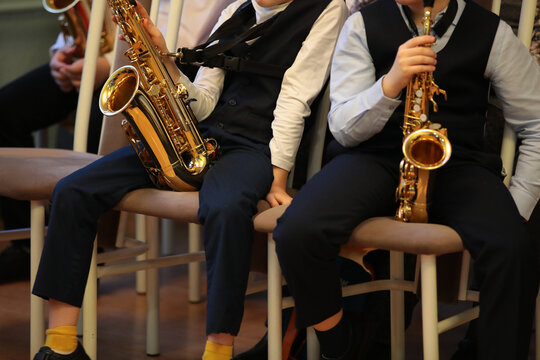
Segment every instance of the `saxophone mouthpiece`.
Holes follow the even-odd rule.
[[[434,4],[434,0],[424,0],[424,7],[428,7],[432,8]]]

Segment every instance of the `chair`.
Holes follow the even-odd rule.
[[[424,359],[439,359],[438,334],[456,327],[478,317],[479,308],[475,307],[443,320],[438,321],[437,302],[438,294],[436,264],[437,256],[456,253],[462,253],[461,267],[457,300],[478,301],[479,295],[477,291],[468,290],[470,254],[464,249],[459,235],[452,229],[446,226],[434,224],[404,223],[389,218],[381,217],[366,220],[357,226],[351,235],[349,242],[341,247],[340,255],[362,264],[362,257],[368,249],[380,249],[390,251],[390,278],[348,286],[343,289],[343,296],[347,296],[383,290],[390,290],[391,338],[392,360],[405,359],[404,338],[404,291],[416,293],[418,280],[408,281],[403,278],[403,253],[417,254],[420,260],[422,316]],[[255,229],[268,234],[268,360],[278,360],[282,358],[281,330],[281,309],[293,306],[292,298],[281,298],[282,278],[272,235],[277,219],[285,212],[286,206],[279,206],[257,215],[254,219]],[[536,3],[525,0],[522,5],[519,36],[526,46],[530,45],[531,34]],[[505,169],[511,174],[515,155],[516,137],[508,125],[505,125],[501,155]],[[308,331],[308,359],[312,360],[320,358],[317,341],[312,328]],[[537,299],[536,329],[540,328],[540,294]],[[538,329],[536,335],[537,349],[536,359],[540,359],[540,335]],[[500,3],[493,3],[494,13],[499,13]],[[508,186],[509,177],[505,181]]]
[[[110,133],[111,126],[103,132],[99,155],[85,153],[86,145],[86,134],[93,90],[93,84],[101,32],[101,27],[105,14],[105,0],[94,0],[92,8],[85,60],[76,119],[73,151],[57,149],[42,149],[6,148],[0,149],[0,166],[3,170],[0,174],[0,195],[31,202],[31,229],[12,230],[0,232],[0,241],[20,239],[30,236],[31,240],[31,287],[34,280],[39,262],[46,230],[45,223],[45,211],[55,186],[60,179],[98,159],[101,155],[119,147],[118,139],[126,139],[120,132],[120,125],[115,123],[116,135]],[[31,323],[30,358],[38,351],[44,340],[44,311],[43,302],[39,297],[31,296]],[[100,263],[127,258],[146,253],[150,256],[157,256],[157,242],[147,245],[129,240],[124,242],[123,236],[118,236],[119,243],[125,242],[127,246],[119,250],[98,256],[96,261]],[[96,323],[95,318],[86,316],[84,326],[85,343],[95,338],[95,327]],[[139,270],[126,268],[111,270],[103,265],[101,274],[122,273]],[[153,291],[148,292],[148,303],[155,304],[157,297],[157,289],[154,285]],[[181,12],[175,11],[175,16],[170,17],[177,23],[171,28],[177,28]],[[150,318],[149,333],[158,333],[152,331],[158,324]],[[94,284],[89,285],[89,292],[95,291],[98,283],[94,278]],[[181,6],[175,10],[180,10],[183,3],[176,1],[174,6]],[[157,17],[157,6],[150,12]],[[170,41],[176,42],[176,38],[169,35]],[[150,224],[155,225],[154,218]],[[150,274],[155,277],[158,273]],[[151,231],[158,231],[151,227]]]

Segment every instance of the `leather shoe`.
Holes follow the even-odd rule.
[[[259,341],[259,342],[250,349],[233,357],[232,360],[265,360],[269,357],[267,356],[268,350],[268,344],[267,333]]]
[[[62,355],[64,354],[59,354],[53,351],[50,347],[46,346],[41,347],[38,353],[35,355],[33,360],[90,360],[89,356],[86,353],[82,345],[78,342],[76,350],[70,354]]]

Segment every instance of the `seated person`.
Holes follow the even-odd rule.
[[[203,225],[207,272],[207,341],[203,359],[231,359],[234,338],[239,331],[248,276],[253,235],[252,219],[258,201],[265,198],[273,205],[289,203],[291,199],[285,191],[287,175],[292,167],[303,130],[304,120],[310,113],[310,105],[327,81],[334,46],[348,12],[343,0],[237,0],[225,9],[215,27],[219,37],[239,38],[248,33],[254,35],[226,51],[227,56],[238,57],[250,64],[271,65],[280,72],[261,75],[257,66],[248,72],[201,67],[193,83],[178,70],[171,57],[162,58],[174,81],[185,85],[191,97],[198,100],[191,103],[202,138],[215,138],[221,147],[222,156],[208,169],[199,192],[198,220]],[[106,156],[61,180],[55,188],[46,240],[32,294],[49,299],[49,326],[45,345],[34,359],[88,359],[83,349],[77,341],[75,327],[84,293],[98,218],[101,214],[114,207],[126,193],[135,189],[153,187],[151,180],[133,149],[129,145]],[[145,10],[139,5],[137,10],[143,18],[143,24],[161,53],[168,51],[159,29],[152,24]]]
[[[76,109],[84,59],[74,57],[74,39],[59,34],[56,42],[50,49],[51,58],[50,62],[24,75],[0,89],[0,103],[7,112],[0,122],[3,130],[0,134],[0,147],[34,147],[32,135],[33,132],[60,122]],[[217,20],[221,11],[234,0],[186,0],[183,9],[183,14],[177,42],[178,46],[191,47],[203,42],[207,39],[213,26]],[[11,245],[0,254],[0,283],[29,279],[30,261],[28,240],[12,241]],[[95,88],[92,99],[88,137],[88,151],[97,154],[103,116],[99,108],[99,95],[103,84],[108,77],[113,59],[113,53],[109,51],[98,58],[96,71]],[[0,197],[0,213],[5,229],[29,228],[29,206],[28,202]],[[168,7],[168,2],[162,2],[158,22],[165,24]],[[27,107],[29,88],[39,96],[32,97],[32,107]],[[106,23],[111,32],[115,30],[110,19],[110,15],[106,15]],[[187,64],[190,79],[194,79],[194,73]],[[19,111],[23,106],[26,111]]]
[[[63,121],[76,110],[84,60],[82,48],[75,46],[79,41],[60,33],[55,43],[50,48],[50,61],[7,84],[0,89],[0,105],[4,110],[0,122],[2,129],[0,133],[0,147],[34,147],[33,133]],[[98,57],[89,124],[87,148],[89,152],[97,153],[103,115],[99,109],[98,101],[102,85],[108,77],[112,60],[112,38],[106,37],[109,42],[102,55]],[[0,283],[29,279],[30,261],[28,240],[11,241],[10,246],[0,253]],[[0,214],[4,229],[16,229],[30,227],[30,207],[28,202],[0,197]],[[114,29],[111,21],[106,21],[110,35]]]
[[[540,68],[509,26],[493,14],[470,1],[456,0],[435,0],[433,8],[434,24],[432,34],[422,35],[423,2],[419,0],[379,0],[349,17],[338,40],[331,72],[331,105],[329,125],[335,140],[330,146],[334,155],[331,161],[302,188],[279,221],[274,233],[279,260],[297,309],[296,327],[314,326],[319,338],[323,359],[360,359],[367,354],[357,351],[360,340],[368,331],[343,314],[340,284],[335,264],[341,245],[347,242],[353,229],[364,220],[376,216],[393,216],[397,208],[395,193],[400,179],[399,166],[402,157],[404,99],[409,80],[416,74],[433,71],[434,81],[448,93],[448,100],[436,97],[439,109],[430,113],[430,120],[447,128],[453,150],[451,160],[436,171],[433,181],[429,222],[447,225],[457,232],[474,259],[474,270],[480,286],[480,305],[478,359],[525,360],[527,356],[538,284],[538,274],[536,245],[527,232],[525,224],[540,196]],[[508,190],[503,181],[500,156],[481,152],[489,85],[503,105],[506,120],[521,140],[517,165]]]

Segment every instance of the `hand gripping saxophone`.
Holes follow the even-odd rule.
[[[67,44],[69,42],[66,38],[71,37],[75,49],[73,56],[77,58],[84,57],[86,46],[86,42],[88,34],[89,20],[91,9],[91,0],[43,0],[43,6],[49,13],[59,13],[58,19],[61,31]],[[114,32],[109,28],[107,21],[103,27],[101,36],[100,49],[100,54],[104,54],[112,50]]]
[[[110,116],[122,113],[126,119],[122,121],[122,126],[145,168],[156,186],[179,191],[191,191],[199,188],[208,169],[218,150],[217,142],[213,139],[202,139],[196,127],[197,121],[187,101],[187,89],[182,84],[174,84],[161,59],[159,51],[155,48],[142,24],[142,19],[135,10],[137,2],[125,0],[108,0],[109,4],[125,39],[132,47],[125,52],[132,64],[120,68],[111,75],[104,85],[100,95],[100,108],[105,115]]]
[[[433,99],[434,94],[442,94],[446,99],[446,92],[438,87],[434,81],[432,72],[425,72],[414,75],[411,79],[407,88],[403,128],[404,139],[402,145],[404,157],[400,164],[400,182],[396,192],[396,197],[400,204],[395,217],[399,220],[406,222],[428,222],[428,217],[429,191],[430,171],[443,166],[449,159],[451,155],[451,145],[446,135],[447,131],[439,124],[430,122],[428,118],[429,104],[433,103],[433,111],[437,112],[437,104]],[[430,33],[432,20],[431,13],[434,0],[424,2],[424,9],[423,30],[426,35]]]

